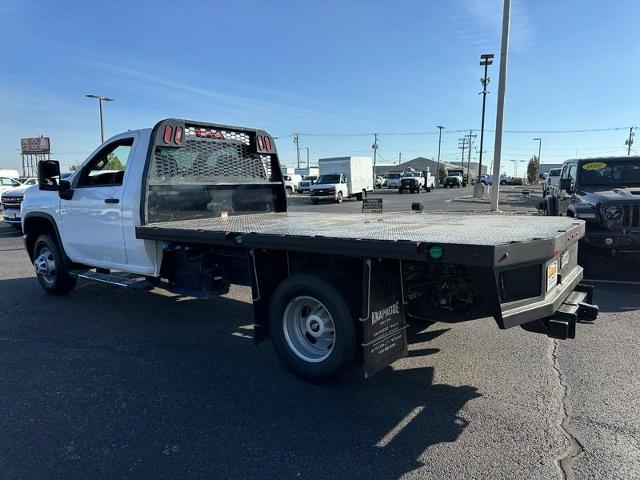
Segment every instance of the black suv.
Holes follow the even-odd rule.
[[[600,251],[629,251],[640,252],[640,156],[570,160],[563,163],[558,187],[553,189],[546,198],[543,206],[548,215],[567,215],[586,221],[586,233],[584,240],[587,246],[596,248]]]

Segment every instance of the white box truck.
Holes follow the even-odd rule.
[[[315,184],[311,186],[312,203],[316,204],[322,199],[329,199],[341,203],[344,198],[354,197],[358,200],[362,200],[365,192],[373,191],[373,166],[371,157],[353,156],[319,159],[319,176]]]

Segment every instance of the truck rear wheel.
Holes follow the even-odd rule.
[[[288,196],[292,194],[293,193],[293,189],[291,187],[287,186],[286,188],[285,186],[286,195]]]
[[[48,235],[41,235],[36,241],[34,248],[34,266],[39,283],[46,292],[52,294],[65,294],[70,292],[76,285],[76,279],[70,276],[65,264],[61,253],[56,241]]]
[[[334,378],[345,372],[353,362],[356,350],[356,332],[353,317],[343,297],[326,281],[315,276],[302,274],[290,277],[283,281],[274,292],[269,308],[269,331],[271,340],[279,356],[287,367],[298,376],[311,380],[319,381]]]

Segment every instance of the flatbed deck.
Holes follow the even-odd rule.
[[[425,249],[432,245],[442,246],[448,263],[485,265],[494,264],[497,247],[506,246],[517,248],[514,244],[525,244],[530,248],[543,243],[546,255],[555,244],[572,243],[584,232],[584,222],[572,218],[558,217],[516,216],[448,213],[444,214],[414,213],[362,214],[337,214],[286,212],[234,216],[154,223],[137,227],[136,234],[140,239],[221,245],[240,244],[248,248],[265,248],[334,253],[347,255],[378,256],[407,259],[424,259]]]

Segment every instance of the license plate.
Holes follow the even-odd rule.
[[[558,266],[558,262],[554,260],[547,268],[547,291],[551,290],[557,283]]]

